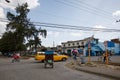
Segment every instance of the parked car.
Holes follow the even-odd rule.
[[[69,57],[65,55],[61,55],[57,53],[54,53],[53,57],[54,61],[66,61],[68,58]],[[35,56],[35,60],[41,61],[44,62],[45,58],[45,52],[37,52],[37,54]]]

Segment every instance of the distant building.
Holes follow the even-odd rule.
[[[90,55],[93,56],[98,56],[102,55],[105,51],[105,47],[103,43],[98,41],[100,40],[96,38],[93,38],[93,39],[89,41],[89,39],[86,43],[84,49],[84,55],[87,56],[88,56],[89,52],[88,50],[90,47]]]
[[[106,45],[104,42],[99,42],[99,39],[91,37],[87,37],[89,38],[86,38],[82,40],[78,40],[72,41],[62,42],[62,46],[59,47],[58,45],[59,48],[56,49],[60,51],[63,53],[65,53],[71,56],[72,50],[75,49],[76,49],[80,52],[78,53],[82,53],[86,56],[88,56],[89,53],[88,52],[89,47],[90,49],[90,55],[93,56],[98,56],[103,55],[103,52],[104,54],[107,48],[110,54],[111,53],[114,55],[120,55],[120,43],[119,39],[113,39],[110,41],[106,41]]]
[[[73,49],[77,49],[79,51],[79,53],[84,53],[85,56],[88,56],[88,41],[90,41],[90,46],[91,46],[91,55],[94,56],[98,55],[98,53],[104,52],[103,51],[105,51],[101,47],[103,47],[104,45],[101,44],[101,43],[99,43],[97,38],[92,38],[92,37],[89,37],[82,40],[76,40],[76,41],[67,41],[67,42],[64,42],[62,43],[62,51],[63,53],[67,53],[68,55],[71,55],[71,53]],[[91,38],[93,39],[91,40]],[[91,41],[90,41],[91,40]]]
[[[79,51],[83,51],[84,47],[84,46],[86,42],[85,40],[77,40],[75,41],[71,41],[63,42],[62,45],[62,52],[65,53],[66,53],[71,56],[71,53],[73,49],[78,49]]]
[[[120,39],[116,38],[115,39],[111,39],[111,40],[114,44],[114,47],[111,49],[113,50],[115,55],[120,55]]]

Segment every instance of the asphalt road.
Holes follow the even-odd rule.
[[[100,76],[95,75],[82,72],[73,70],[68,68],[65,66],[66,62],[56,62],[54,63],[54,67],[53,69],[49,68],[45,69],[44,67],[44,63],[37,62],[33,59],[25,60],[21,60],[21,62],[19,62],[11,63],[11,59],[0,59],[0,80],[113,80],[111,79]]]

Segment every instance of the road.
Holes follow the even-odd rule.
[[[10,59],[0,59],[0,80],[114,80],[112,79],[111,79],[100,76],[95,75],[82,72],[70,69],[65,66],[66,62],[56,62],[54,63],[54,67],[52,70],[51,68],[45,69],[44,67],[44,63],[37,62],[33,59],[25,60],[21,60],[21,62],[17,62],[13,63],[9,62],[12,60]]]

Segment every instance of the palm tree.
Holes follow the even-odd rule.
[[[47,31],[46,30],[42,30],[40,27],[38,30],[36,29],[33,35],[34,39],[34,41],[35,53],[37,52],[37,48],[38,46],[41,47],[41,42],[42,42],[39,36],[40,35],[41,35],[46,38],[47,34]]]
[[[27,44],[26,42],[26,47],[28,47],[31,51],[34,45],[34,40],[30,39],[32,40],[28,40]]]

